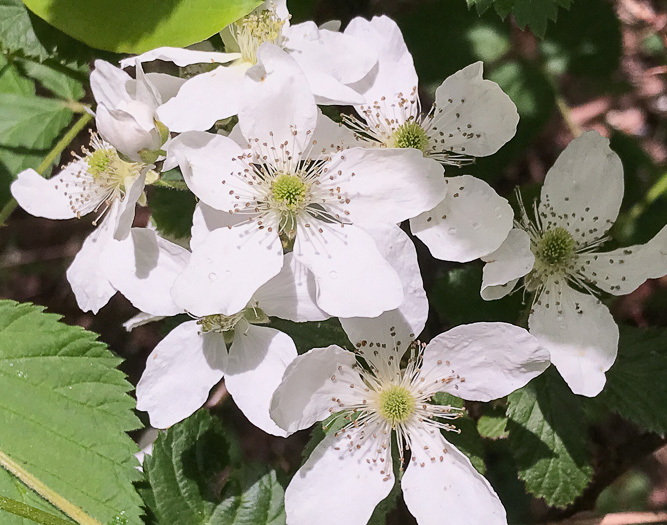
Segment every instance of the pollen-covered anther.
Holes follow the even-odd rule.
[[[272,43],[280,46],[283,40],[282,29],[286,21],[280,18],[277,14],[275,6],[271,5],[269,9],[265,9],[259,12],[249,14],[237,22],[232,27],[232,33],[239,47],[243,60],[253,64],[257,64],[257,53],[262,44],[266,42]]]

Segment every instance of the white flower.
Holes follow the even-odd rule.
[[[274,45],[264,44],[259,52],[259,63],[248,71],[243,86],[246,102],[239,111],[239,128],[244,139],[244,147],[238,145],[232,138],[200,132],[187,132],[174,139],[169,154],[178,160],[186,183],[203,202],[226,213],[227,228],[215,229],[200,247],[195,247],[189,266],[174,286],[173,295],[194,315],[231,314],[245,306],[257,288],[278,273],[283,263],[283,242],[293,244],[293,256],[314,274],[317,285],[317,303],[324,311],[337,316],[376,316],[399,305],[402,300],[402,288],[396,273],[380,254],[373,240],[363,228],[374,223],[396,224],[430,208],[442,199],[446,189],[440,165],[429,163],[417,150],[371,150],[360,147],[337,152],[336,135],[341,128],[319,113],[306,79],[292,58]],[[206,297],[205,303],[195,297]]]
[[[346,119],[359,140],[369,145],[379,145],[390,148],[416,148],[434,162],[460,166],[494,153],[514,136],[519,117],[515,105],[496,83],[482,78],[483,65],[479,61],[450,76],[436,89],[434,106],[423,115],[418,93],[418,77],[411,57],[397,23],[383,15],[369,21],[356,17],[345,30],[345,34],[357,37],[379,55],[377,71],[354,86],[365,98],[364,104],[355,106],[360,119],[354,117]],[[434,257],[444,260],[467,262],[498,249],[512,227],[513,213],[507,201],[501,197],[484,181],[465,175],[450,178],[447,196],[434,208],[411,220],[411,231],[426,244]]]
[[[293,478],[286,492],[287,523],[293,525],[346,523],[356,525],[366,524],[376,505],[388,495],[394,483],[391,449],[394,436],[403,463],[405,448],[412,452],[401,483],[406,504],[420,525],[441,524],[444,516],[450,525],[489,524],[506,524],[505,511],[492,488],[459,450],[445,440],[440,430],[455,430],[452,420],[460,415],[458,409],[430,404],[429,400],[436,392],[447,392],[467,400],[488,401],[508,394],[542,372],[549,365],[548,354],[526,330],[502,323],[481,323],[461,326],[440,335],[425,347],[413,341],[426,322],[428,306],[421,284],[414,248],[407,237],[401,244],[399,230],[392,235],[402,263],[395,266],[405,281],[406,300],[400,308],[374,319],[341,319],[342,325],[356,349],[357,355],[336,346],[314,349],[296,358],[288,367],[271,403],[271,416],[278,425],[291,433],[335,415],[348,422],[342,430],[328,434]],[[401,367],[402,358],[408,348],[412,350],[406,367]]]
[[[116,291],[101,270],[102,254],[107,244],[113,239],[122,239],[128,236],[134,217],[136,203],[142,198],[147,169],[143,163],[127,162],[121,159],[118,153],[112,146],[93,135],[91,142],[91,150],[83,149],[83,157],[78,156],[50,179],[45,179],[32,169],[21,172],[11,186],[12,194],[22,208],[32,215],[52,219],[64,219],[77,218],[90,213],[96,213],[94,224],[100,224],[87,238],[67,272],[67,276],[80,308],[95,313],[106,304]]]
[[[607,307],[595,297],[596,289],[616,295],[629,294],[648,279],[667,275],[667,226],[647,244],[601,252],[600,247],[608,238],[606,234],[618,215],[623,195],[623,169],[620,159],[609,147],[609,141],[595,132],[586,132],[570,143],[547,174],[533,221],[523,209],[521,220],[498,251],[483,258],[486,262],[481,293],[486,300],[501,298],[510,292],[522,276],[527,290],[535,293],[529,320],[529,329],[551,353],[553,362],[574,393],[589,396],[596,396],[605,385],[605,373],[615,361],[618,344],[618,329]]]
[[[109,143],[129,159],[135,161],[154,162],[159,156],[159,151],[170,135],[164,125],[157,121],[155,113],[157,108],[177,92],[184,80],[167,75],[154,73],[145,74],[139,61],[133,63],[136,67],[136,80],[132,79],[127,73],[102,60],[95,60],[95,68],[91,74],[91,87],[97,103],[96,114],[96,123],[98,131],[104,140]]]
[[[206,52],[164,47],[139,55],[136,60],[143,62],[159,59],[172,62],[180,66],[204,63],[209,64],[228,64],[197,75],[187,81],[176,97],[158,110],[159,118],[173,131],[208,130],[216,121],[238,114],[243,80],[246,71],[256,63],[259,49],[263,43],[270,43],[282,48],[295,59],[303,70],[318,104],[346,104],[362,102],[362,97],[349,86],[367,75],[376,62],[375,56],[355,37],[330,30],[324,27],[318,28],[312,21],[290,26],[286,2],[282,1],[265,1],[252,13],[233,24],[221,32],[227,53]],[[134,64],[128,60],[121,63],[123,67]]]
[[[322,320],[330,317],[315,306],[313,278],[289,253],[279,274],[257,290],[247,305],[232,315],[217,314],[197,317],[176,327],[158,344],[148,358],[146,368],[137,386],[137,408],[148,412],[152,426],[166,428],[189,416],[205,403],[211,388],[224,377],[226,389],[249,420],[264,431],[277,435],[286,435],[270,418],[268,408],[272,394],[279,383],[286,367],[297,355],[293,341],[287,334],[263,325],[273,316],[300,322]],[[184,308],[172,299],[170,289],[191,258],[189,251],[160,237],[148,228],[133,228],[128,239],[111,243],[105,251],[103,270],[113,285],[143,312],[142,318],[144,322],[185,312]],[[209,232],[211,217],[215,217],[215,212],[200,203],[195,213],[193,239],[195,244]]]

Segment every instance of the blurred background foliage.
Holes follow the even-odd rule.
[[[513,202],[513,189],[518,186],[529,203],[557,156],[580,130],[594,129],[611,139],[612,148],[621,156],[625,171],[625,198],[610,246],[643,243],[653,237],[667,221],[667,1],[651,0],[288,0],[293,22],[341,20],[344,26],[352,17],[386,14],[398,21],[417,68],[423,107],[430,107],[436,87],[449,75],[477,60],[484,61],[485,76],[499,83],[516,104],[521,118],[515,138],[496,154],[465,168],[447,168],[448,175],[470,173],[486,180]],[[509,418],[504,415],[505,404],[468,406],[471,442],[459,444],[483,467],[507,507],[511,524],[566,519],[579,511],[601,513],[631,510],[657,510],[667,508],[667,448],[662,447],[667,423],[635,412],[622,383],[641,382],[648,395],[642,402],[667,406],[667,367],[650,360],[647,367],[636,356],[667,358],[667,278],[646,283],[631,295],[613,300],[609,306],[628,337],[610,377],[619,379],[596,401],[573,396],[556,374],[548,374],[510,402]],[[12,207],[8,186],[19,171],[28,167],[51,169],[44,157],[93,102],[87,80],[94,57],[117,61],[122,55],[93,48],[52,27],[26,9],[19,0],[0,0],[0,218],[7,223],[0,231],[0,297],[44,305],[68,322],[94,330],[125,360],[121,367],[135,385],[141,374],[147,354],[177,321],[171,320],[125,332],[120,325],[135,313],[130,304],[118,294],[97,316],[79,312],[64,273],[91,227],[88,220],[61,222],[36,218]],[[479,297],[482,263],[460,265],[434,260],[416,240],[431,309],[425,340],[452,326],[473,321],[516,321],[525,318],[525,305],[520,293],[489,303]],[[572,462],[572,497],[546,505],[543,499],[527,496],[524,483],[546,474],[511,447],[523,438],[519,432],[508,439],[506,430],[522,423],[522,409],[541,409],[556,433],[567,460]],[[226,439],[233,440],[252,461],[271,465],[284,477],[299,468],[305,432],[282,441],[255,430],[227,399],[223,385],[211,395],[208,405],[232,429]],[[148,197],[160,230],[173,237],[187,236],[194,200],[191,195],[153,187]],[[336,321],[305,327],[293,327],[299,351],[344,339]],[[413,523],[402,504],[389,512],[388,524]],[[138,211],[137,225],[145,225],[150,218],[147,208]],[[76,151],[87,142],[87,131],[82,131],[73,144]],[[553,399],[540,399],[547,383]],[[567,430],[576,423],[587,425],[587,430]],[[175,436],[168,435],[162,444],[166,447]],[[542,6],[538,12],[530,11],[530,4]],[[156,459],[148,471],[160,468]],[[59,161],[70,161],[69,151]],[[635,331],[652,326],[655,331]]]

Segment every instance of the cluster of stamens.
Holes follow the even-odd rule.
[[[220,334],[232,332],[240,323],[253,324],[265,324],[269,322],[269,317],[255,304],[251,304],[236,314],[230,315],[216,314],[197,318],[197,323],[201,328],[201,333],[220,333]]]
[[[283,41],[282,28],[286,21],[281,19],[277,15],[275,6],[271,5],[269,9],[266,9],[259,12],[250,14],[233,24],[232,33],[240,49],[243,60],[252,64],[257,64],[257,53],[260,47],[263,43],[268,42],[280,46]]]

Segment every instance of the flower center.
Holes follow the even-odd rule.
[[[235,37],[240,49],[243,60],[256,65],[257,59],[257,53],[260,47],[263,43],[268,42],[279,45],[282,38],[282,28],[285,22],[279,18],[276,12],[275,6],[257,13],[251,13],[234,24],[236,36]]]
[[[265,324],[269,322],[269,318],[261,309],[256,306],[248,306],[236,314],[230,315],[216,314],[202,317],[197,320],[197,324],[201,326],[202,333],[208,333],[212,332],[217,333],[231,332],[241,320],[245,320],[250,324]]]
[[[380,391],[379,400],[379,407],[380,413],[393,427],[408,420],[415,410],[416,400],[409,390],[404,387],[397,385],[392,385]]]
[[[400,148],[414,148],[426,152],[430,141],[428,136],[422,126],[413,120],[409,120],[396,129],[392,138],[393,147]]]
[[[537,246],[537,255],[544,264],[554,267],[560,267],[568,265],[572,258],[575,252],[575,242],[572,236],[568,231],[561,227],[557,227],[544,233]]]
[[[141,171],[142,165],[139,163],[127,162],[121,159],[114,148],[109,147],[105,148],[97,148],[86,153],[85,160],[88,166],[88,173],[96,183],[110,191],[116,191],[124,189],[124,185],[126,177],[136,177]]]
[[[283,206],[288,210],[292,212],[296,211],[302,207],[306,199],[308,191],[308,186],[299,176],[291,174],[281,174],[272,182],[272,195],[276,202]]]

